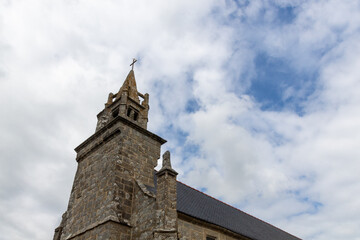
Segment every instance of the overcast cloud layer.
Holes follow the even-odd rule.
[[[0,131],[0,240],[32,239],[37,240],[51,239],[63,213],[66,209],[76,168],[74,148],[94,133],[97,113],[103,109],[108,93],[118,91],[130,68],[132,57],[139,59],[135,71],[139,91],[150,93],[150,113],[148,129],[169,141],[161,150],[171,150],[174,168],[179,172],[179,180],[237,207],[301,238],[318,240],[339,239],[360,239],[360,21],[360,1],[256,1],[114,1],[22,1],[0,0],[0,102],[1,106]]]

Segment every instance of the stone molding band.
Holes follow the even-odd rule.
[[[101,225],[105,224],[108,222],[113,222],[119,224],[124,225],[128,227],[132,227],[128,223],[120,221],[113,216],[108,216],[110,217],[107,217],[101,221],[94,223],[78,231],[73,234],[72,234],[65,238],[67,240],[73,239],[74,238]]]

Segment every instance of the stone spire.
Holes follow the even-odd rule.
[[[130,71],[125,80],[122,86],[119,91],[116,95],[116,97],[115,101],[120,98],[123,92],[126,91],[128,92],[128,97],[137,102],[138,103],[140,103],[136,83],[134,72],[135,71],[131,70]]]
[[[131,69],[119,91],[115,94],[109,93],[108,99],[104,110],[98,114],[98,121],[96,131],[101,129],[114,119],[118,117],[124,118],[141,127],[145,129],[147,128],[149,105],[149,94],[143,94],[137,91],[137,89],[134,71],[135,70]]]

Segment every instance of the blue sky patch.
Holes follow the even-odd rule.
[[[256,76],[252,79],[250,88],[248,89],[247,93],[255,98],[256,101],[262,103],[261,109],[264,110],[280,111],[284,109],[291,109],[301,115],[302,114],[303,102],[313,93],[315,84],[316,74],[307,72],[299,72],[292,68],[286,61],[286,59],[277,58],[270,56],[265,53],[259,53],[255,59],[255,68]]]
[[[296,16],[296,8],[291,6],[286,6],[288,7],[278,8],[277,9],[277,14],[279,22],[284,24],[289,24],[293,22],[295,20]]]
[[[185,111],[186,109],[186,112],[191,113],[198,112],[196,111],[200,110],[200,106],[197,101],[196,99],[190,99],[186,104]]]

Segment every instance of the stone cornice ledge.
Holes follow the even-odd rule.
[[[159,229],[154,229],[154,233],[176,233],[177,231],[175,228],[171,229],[165,229],[157,228]]]
[[[120,121],[129,126],[133,128],[146,135],[162,144],[166,143],[167,141],[166,140],[147,130],[143,128],[123,117],[119,116],[118,116],[115,118],[107,124],[92,135],[77,147],[76,146],[75,150],[77,153],[82,149],[92,142],[95,139],[101,135],[109,129],[119,121]]]
[[[114,131],[110,132],[109,132],[102,137],[102,139],[101,139],[89,149],[87,151],[80,153],[82,152],[78,152],[78,154],[76,158],[76,161],[79,162],[88,155],[103,144],[104,143],[110,140],[117,135],[121,133],[120,129],[118,128],[117,127]]]
[[[128,223],[123,221],[119,221],[119,219],[114,216],[109,216],[98,222],[91,224],[88,226],[78,231],[73,234],[71,234],[64,239],[68,240],[73,239],[73,238],[86,232],[95,228],[100,225],[104,224],[110,221],[120,224],[130,227],[132,226]]]
[[[162,168],[155,174],[159,177],[165,174],[166,172],[170,174],[169,175],[173,176],[177,176],[178,174],[175,170],[170,167],[164,167]]]
[[[136,181],[137,184],[144,194],[152,198],[156,198],[156,196],[154,194],[147,190],[146,186],[141,182],[142,181],[137,180]]]

